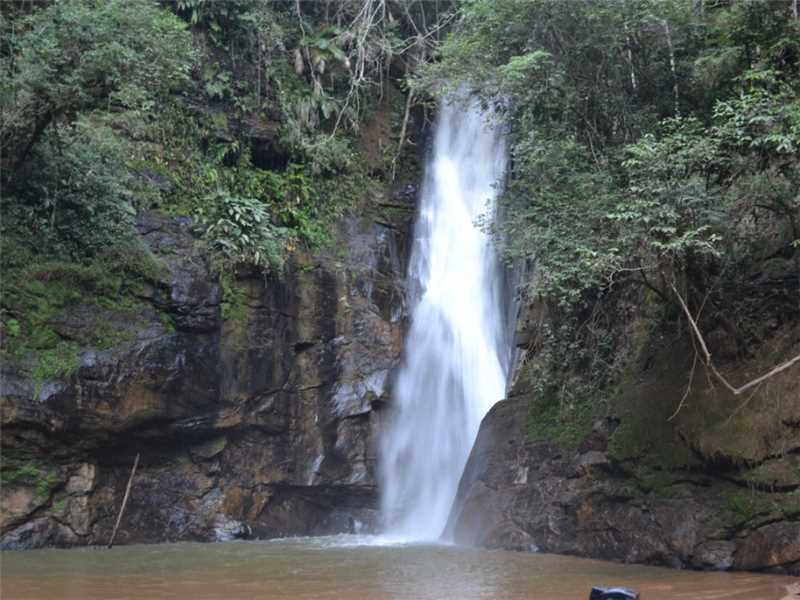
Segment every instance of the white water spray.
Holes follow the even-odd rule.
[[[436,125],[433,154],[427,166],[410,265],[409,281],[415,288],[411,328],[407,337],[404,363],[393,391],[397,410],[382,440],[383,511],[389,536],[410,540],[436,540],[442,535],[462,472],[482,419],[491,406],[505,395],[508,354],[502,296],[502,272],[489,237],[474,224],[481,215],[493,215],[496,188],[506,170],[506,144],[500,131],[486,122],[486,116],[474,102],[467,105],[455,103],[443,106]]]

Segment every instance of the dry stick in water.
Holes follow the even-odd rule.
[[[800,362],[800,354],[775,367],[763,375],[752,380],[738,388],[729,383],[712,362],[710,353],[703,337],[683,298],[673,283],[671,287],[675,293],[699,343],[704,357],[704,362],[713,375],[736,397],[745,391],[761,383],[767,379],[787,369],[796,363]]]
[[[108,545],[108,549],[111,549],[124,512],[129,496],[134,475],[138,465],[140,455],[137,453],[126,488],[121,507]]]

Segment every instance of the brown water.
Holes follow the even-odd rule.
[[[0,597],[4,600],[41,599],[149,599],[153,598],[206,599],[399,599],[492,599],[585,600],[592,585],[624,585],[640,592],[643,600],[796,600],[798,579],[754,574],[704,573],[627,565],[552,555],[479,550],[449,546],[400,546],[362,545],[368,538],[338,536],[326,538],[304,538],[274,541],[197,544],[190,543],[67,550],[49,550],[2,553],[0,567]]]

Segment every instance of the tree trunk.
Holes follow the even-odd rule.
[[[673,80],[674,114],[676,117],[680,116],[679,101],[679,86],[678,81],[674,48],[671,35],[671,31],[668,22],[665,18],[662,22],[664,28],[669,54],[670,69],[671,69]]]
[[[638,88],[636,75],[634,67],[632,48],[632,40],[629,34],[629,29],[626,22],[624,26],[626,37],[626,55],[630,70],[630,78],[633,92],[636,94]]]
[[[392,167],[391,180],[394,181],[396,176],[396,169],[397,163],[400,158],[405,140],[411,107],[413,102],[414,94],[413,90],[409,90],[406,102],[405,110],[397,150],[392,162]]]
[[[53,119],[53,114],[49,109],[39,118],[31,136],[22,151],[18,156],[14,164],[13,174],[11,175],[18,173],[34,146]]]

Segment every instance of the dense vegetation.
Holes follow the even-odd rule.
[[[466,84],[510,126],[512,169],[502,199],[503,219],[493,232],[509,260],[526,261],[534,270],[525,283],[528,295],[542,296],[552,311],[532,384],[540,391],[540,412],[581,412],[618,383],[626,360],[622,345],[633,303],[642,306],[665,335],[692,338],[680,304],[684,298],[694,315],[700,314],[700,330],[708,331],[722,323],[740,349],[740,358],[753,357],[765,336],[797,321],[800,310],[800,30],[796,2],[789,0],[652,0],[557,2],[542,0],[477,0],[463,4],[458,22],[441,49],[439,61],[424,68],[415,84],[439,94]]]
[[[427,76],[439,82],[449,72],[468,82],[489,101],[503,98],[499,112],[513,127],[513,171],[506,199],[511,218],[501,228],[501,240],[511,256],[537,256],[544,292],[565,303],[581,302],[585,291],[602,288],[627,271],[640,280],[651,270],[655,279],[674,271],[685,271],[708,256],[744,259],[731,248],[746,243],[737,227],[741,216],[755,210],[783,215],[794,242],[798,237],[796,218],[799,175],[795,168],[800,134],[800,40],[789,2],[693,3],[687,2],[567,3],[522,1],[468,3],[458,29],[442,49],[443,59]]]
[[[0,6],[0,52],[2,128],[2,319],[3,347],[20,358],[36,355],[49,374],[62,374],[74,364],[76,340],[62,338],[47,325],[57,313],[78,301],[94,300],[116,311],[134,308],[138,286],[159,276],[157,262],[147,251],[136,231],[136,215],[148,209],[191,218],[213,261],[226,273],[243,264],[278,273],[292,251],[326,244],[340,212],[364,200],[370,189],[387,183],[404,160],[402,135],[388,141],[380,156],[363,157],[359,129],[383,102],[397,132],[409,108],[402,95],[409,68],[429,55],[441,27],[450,19],[448,1],[432,10],[416,0],[262,2],[258,0],[141,0],[18,0]]]

